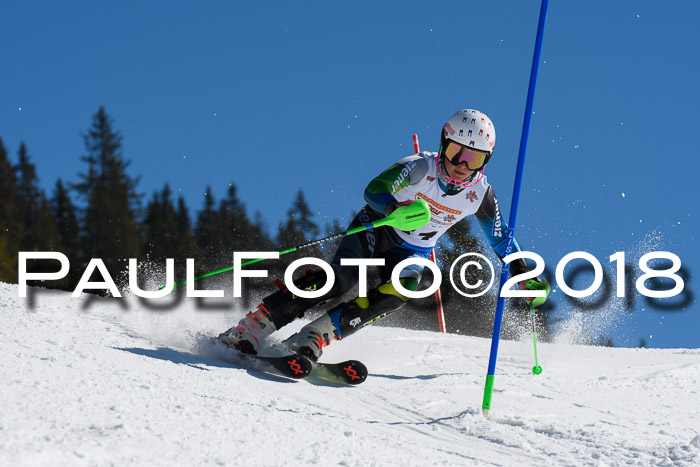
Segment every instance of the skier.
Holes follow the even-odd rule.
[[[347,337],[363,327],[380,319],[402,307],[408,299],[395,289],[390,280],[390,274],[396,264],[407,258],[428,258],[438,239],[452,226],[468,215],[475,215],[496,254],[501,258],[505,255],[507,226],[501,217],[494,191],[483,172],[493,153],[496,137],[494,125],[486,115],[477,110],[465,109],[454,114],[444,125],[438,153],[423,152],[404,158],[373,179],[365,189],[364,196],[368,204],[356,215],[349,228],[373,222],[390,214],[399,207],[409,205],[420,198],[430,205],[431,220],[421,228],[408,232],[389,227],[381,227],[343,238],[331,263],[336,280],[330,292],[319,298],[303,298],[296,296],[284,287],[263,299],[255,311],[249,312],[237,325],[218,336],[220,341],[245,353],[256,354],[263,340],[319,303],[349,292],[359,281],[358,267],[340,266],[341,258],[385,258],[385,266],[380,268],[380,285],[361,297],[339,304],[289,338],[292,348],[315,361],[320,357],[324,346]],[[326,273],[320,269],[308,272],[294,283],[300,290],[317,290],[326,283]],[[411,265],[400,272],[399,281],[406,290],[416,291],[423,272],[423,266]],[[537,277],[537,281],[521,281],[520,289],[550,290],[546,281]],[[528,268],[524,260],[510,262],[510,275],[527,272]],[[514,239],[512,252],[521,251]]]

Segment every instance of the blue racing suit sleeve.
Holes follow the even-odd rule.
[[[396,198],[388,192],[373,193],[369,193],[365,189],[364,197],[366,201],[372,209],[382,214],[385,214],[388,206],[392,203],[396,202]]]
[[[492,248],[500,259],[506,256],[507,238],[507,234],[508,226],[501,216],[496,197],[493,188],[489,185],[483,200],[478,210],[475,215]],[[525,261],[521,259],[510,263],[510,271],[511,275],[520,274],[529,270]],[[517,241],[513,239],[511,253],[519,252],[521,250]]]

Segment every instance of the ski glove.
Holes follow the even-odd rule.
[[[537,277],[534,279],[529,279],[526,281],[519,281],[519,288],[522,290],[544,290],[547,294],[543,297],[530,297],[526,298],[527,305],[532,308],[537,307],[541,305],[545,302],[550,291],[550,286],[547,280],[543,278]]]
[[[389,215],[398,208],[401,207],[405,206],[409,206],[414,203],[414,200],[405,200],[407,201],[399,202],[392,202],[388,205],[385,213],[387,216]]]

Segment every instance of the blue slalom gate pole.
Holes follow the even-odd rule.
[[[548,5],[548,0],[542,0],[531,71],[519,151],[507,235],[506,256],[511,253],[517,216],[526,151],[529,133],[535,91]],[[500,338],[505,299],[502,295],[502,288],[508,278],[508,266],[502,262],[502,271],[500,279],[499,295],[493,330],[490,356],[486,379],[482,409],[484,417],[488,417],[491,406],[498,349]]]

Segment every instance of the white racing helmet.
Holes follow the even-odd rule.
[[[438,174],[442,182],[452,191],[457,192],[465,188],[476,185],[483,177],[484,169],[492,154],[496,139],[495,127],[489,117],[477,110],[471,109],[465,109],[455,113],[445,124],[441,136],[441,142],[438,157]],[[445,166],[445,158],[456,164],[465,163],[468,169],[476,172],[466,180],[455,179],[449,176]]]

